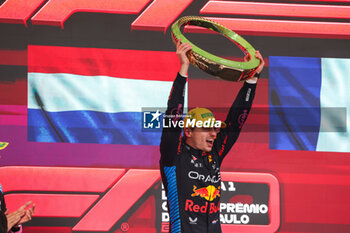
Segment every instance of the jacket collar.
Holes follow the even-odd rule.
[[[201,156],[206,156],[209,154],[205,152],[198,149],[196,149],[192,147],[185,142],[184,141],[184,146],[186,150],[188,150],[191,154],[192,155],[196,157],[197,158]]]

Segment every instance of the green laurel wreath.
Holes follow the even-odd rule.
[[[0,142],[0,150],[2,150],[6,148],[9,143],[7,142]]]
[[[186,16],[177,20],[171,27],[173,40],[175,44],[179,39],[183,43],[187,43],[191,44],[193,48],[187,55],[192,64],[206,72],[219,78],[230,81],[239,81],[247,79],[253,75],[260,62],[255,56],[255,49],[243,38],[233,31],[214,21],[197,16]],[[246,62],[241,62],[225,59],[214,55],[201,49],[189,41],[182,33],[180,29],[185,25],[191,25],[203,27],[219,33],[230,39],[245,53],[250,55],[250,60]]]

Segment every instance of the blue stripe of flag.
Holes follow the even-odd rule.
[[[320,104],[321,74],[321,59],[317,58],[285,57],[269,57],[269,122],[270,132],[269,143],[270,149],[297,150],[307,150],[315,151],[316,149],[321,117]]]
[[[148,131],[142,128],[143,121],[142,112],[126,112],[110,113],[90,111],[76,111],[54,112],[45,112],[39,109],[28,109],[28,141],[47,142],[59,142],[82,143],[120,144],[139,145],[159,145],[160,142],[161,130],[155,131]]]

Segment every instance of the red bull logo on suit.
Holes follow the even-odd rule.
[[[194,197],[195,196],[199,196],[206,199],[206,200],[211,201],[215,199],[216,197],[220,197],[220,185],[217,190],[216,186],[210,185],[209,186],[197,189],[198,188],[194,185],[193,191],[194,193],[190,196]]]
[[[203,205],[193,204],[195,203],[191,200],[187,199],[186,201],[185,210],[187,211],[199,213],[197,212],[206,213],[207,213],[208,209],[208,202],[207,202]],[[220,211],[220,202],[216,207],[215,203],[210,203],[209,206],[209,214],[215,213],[219,211]]]
[[[199,213],[197,212],[206,213],[207,213],[208,209],[208,205],[209,207],[209,214],[215,213],[219,211],[220,211],[220,201],[216,206],[215,203],[211,203],[207,202],[203,205],[193,204],[195,203],[191,200],[188,199],[186,200],[185,209],[187,211]],[[215,198],[220,197],[220,185],[217,189],[214,185],[210,185],[206,187],[199,188],[199,190],[194,184],[193,188],[193,192],[195,192],[190,196],[194,197],[198,196],[202,198],[204,198],[208,201],[213,201]]]

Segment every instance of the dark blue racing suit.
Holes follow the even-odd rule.
[[[160,161],[160,168],[163,182],[167,195],[168,209],[170,217],[170,233],[221,233],[220,216],[220,197],[221,187],[220,167],[224,158],[236,141],[249,112],[255,95],[256,84],[244,83],[227,115],[225,122],[227,126],[218,133],[211,151],[207,153],[193,148],[185,143],[181,136],[182,129],[179,127],[167,128],[163,128],[160,147],[161,158]],[[166,120],[176,121],[183,120],[176,115],[182,115],[184,100],[184,90],[187,79],[178,74],[173,84],[169,99],[165,116]]]

